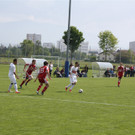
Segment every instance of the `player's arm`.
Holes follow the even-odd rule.
[[[14,74],[17,79],[19,79],[19,78],[16,73],[16,71],[14,71]]]
[[[36,66],[33,70],[33,71],[37,70],[37,68]]]
[[[46,71],[46,75],[47,74],[49,79],[51,80],[51,77],[49,71]]]
[[[36,79],[33,81],[36,82],[37,81],[38,75],[37,75]]]
[[[26,66],[29,66],[29,64],[25,64],[24,67],[24,73],[25,71]]]

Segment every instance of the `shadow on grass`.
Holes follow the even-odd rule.
[[[0,91],[0,93],[8,93],[8,91]]]
[[[58,93],[65,93],[67,91],[55,91]]]
[[[34,94],[24,94],[20,96],[40,96],[36,94],[36,93]]]
[[[107,87],[110,88],[108,87],[113,88],[117,88],[119,86],[105,86],[103,87]]]

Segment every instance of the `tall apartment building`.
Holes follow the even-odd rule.
[[[56,46],[52,43],[43,43],[43,47],[49,48],[50,49]]]
[[[31,40],[35,45],[36,41],[40,41],[41,43],[41,35],[39,34],[27,34],[27,40]]]
[[[89,43],[87,42],[83,42],[80,44],[80,48],[79,46],[78,51],[83,52],[87,54],[88,54],[89,50]],[[67,48],[67,47],[64,42],[62,38],[60,41],[57,41],[57,48],[60,49],[60,52],[66,52]]]
[[[58,41],[57,40],[57,44],[56,48],[60,49],[60,52],[66,52],[67,48],[67,46],[65,44],[63,39],[62,39]]]
[[[135,51],[135,41],[131,42],[129,42],[129,49],[133,51],[134,53]]]
[[[89,42],[83,42],[80,44],[80,48],[79,46],[78,51],[80,51],[80,52],[88,54],[89,50]]]

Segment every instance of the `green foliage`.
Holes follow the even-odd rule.
[[[71,26],[70,29],[70,38],[69,49],[71,52],[71,61],[72,59],[72,54],[79,48],[81,41],[82,43],[85,39],[83,37],[83,33],[78,30],[75,26]],[[64,42],[67,46],[67,42],[68,30],[64,32],[64,37],[63,35]]]
[[[133,53],[133,51],[132,53],[129,49],[128,51],[126,50],[121,50],[121,62],[126,63],[133,63],[134,61],[134,57],[135,57]],[[117,54],[115,60],[116,58],[116,62],[120,62],[120,50]],[[132,56],[132,57],[131,58],[131,56]]]
[[[22,53],[23,53],[25,57],[30,57],[33,53],[34,43],[30,40],[24,40],[21,44]]]
[[[118,39],[109,31],[103,31],[105,32],[100,32],[98,36],[99,38],[99,49],[100,47],[103,51],[103,54],[104,52],[106,56],[107,54],[108,53],[113,52],[116,48],[117,43],[118,45]]]

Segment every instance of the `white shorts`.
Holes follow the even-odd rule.
[[[15,76],[9,76],[11,83],[12,83],[16,84],[16,80]]]
[[[70,82],[72,83],[76,83],[77,81],[77,76],[70,76]]]

